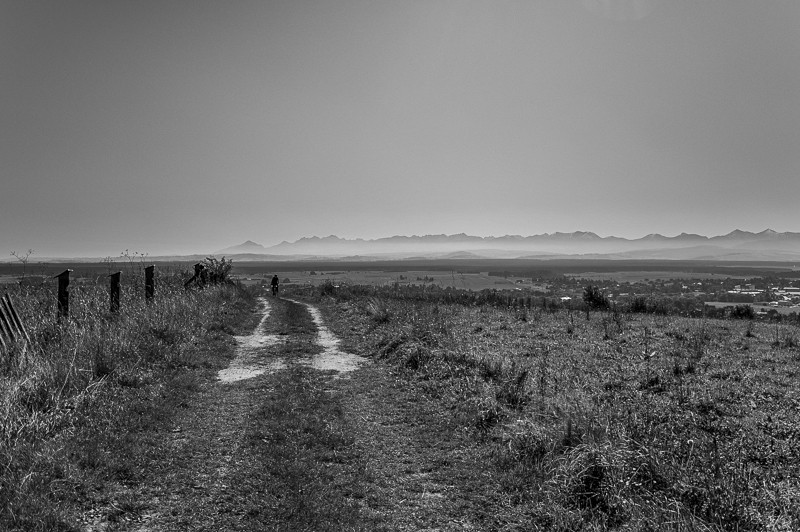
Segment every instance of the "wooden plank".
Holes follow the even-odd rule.
[[[5,338],[5,335],[1,327],[0,330],[0,349],[1,347],[4,351],[5,350],[7,346]]]
[[[14,307],[10,298],[9,294],[6,293],[3,298],[5,299],[12,315],[13,320],[16,322],[18,329],[25,338],[26,342],[30,342],[30,338],[22,320],[20,318]]]
[[[13,343],[15,341],[16,337],[14,330],[11,326],[10,318],[7,314],[3,300],[0,300],[0,336],[5,336],[9,343]]]

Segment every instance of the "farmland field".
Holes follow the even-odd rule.
[[[278,262],[234,261],[233,274],[242,279],[255,279],[278,272],[282,280],[287,277],[298,281],[313,284],[323,281],[326,275],[330,279],[345,279],[349,282],[376,285],[398,282],[419,284],[417,277],[432,277],[435,285],[476,290],[506,286],[518,279],[545,279],[563,276],[599,280],[609,279],[633,281],[676,278],[693,279],[722,279],[731,277],[754,278],[770,275],[777,277],[792,278],[800,277],[800,271],[791,264],[775,262],[657,261],[597,260],[565,259],[554,260],[488,259],[438,260],[411,259],[395,261],[285,261]],[[173,271],[190,271],[195,260],[150,261],[139,259],[132,261],[120,257],[104,262],[30,262],[26,268],[26,276],[46,281],[66,269],[74,269],[73,278],[98,279],[114,271],[123,271],[123,274],[141,270],[146,264],[155,264],[158,269]],[[22,274],[22,267],[18,262],[0,262],[0,279],[6,282],[18,279]],[[311,276],[310,271],[325,275]]]
[[[571,273],[565,274],[566,277],[579,278],[595,281],[600,281],[611,280],[619,282],[639,282],[651,280],[668,280],[678,278],[689,280],[721,280],[733,277],[742,277],[741,273],[737,275],[722,273],[708,273],[667,270],[662,271],[631,271],[597,272],[589,271],[577,273]],[[760,277],[761,276],[751,273],[745,277],[752,278]]]
[[[532,278],[546,278],[554,276],[583,274],[590,271],[593,275],[631,273],[638,276],[651,271],[654,278],[663,278],[668,275],[673,277],[700,278],[717,276],[724,277],[758,277],[768,275],[787,278],[800,277],[800,271],[792,264],[781,262],[756,262],[620,260],[563,259],[551,260],[521,259],[465,259],[453,260],[407,259],[391,261],[334,261],[330,260],[277,262],[244,261],[236,262],[234,272],[244,276],[276,271],[337,271],[341,272],[374,271],[390,272],[394,274],[412,271],[436,271],[449,275],[453,272],[469,273],[492,272]]]
[[[235,276],[246,283],[266,281],[274,274],[278,275],[283,284],[297,286],[318,286],[324,283],[332,283],[336,285],[351,285],[387,286],[396,284],[402,286],[415,285],[480,291],[486,289],[509,290],[538,287],[530,279],[516,276],[493,276],[486,272],[469,273],[455,272],[446,272],[435,270],[412,270],[399,272],[393,271],[365,270],[343,271],[339,270],[321,271],[314,270],[304,271],[277,271],[257,277],[239,275]]]
[[[763,304],[752,304],[753,311],[764,313],[770,311],[774,311],[781,315],[789,315],[793,313],[797,313],[799,309],[798,306],[774,306]],[[718,308],[723,308],[732,306],[735,304],[728,302],[707,301],[705,305]]]

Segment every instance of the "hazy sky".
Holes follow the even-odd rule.
[[[459,233],[494,235],[583,230],[628,237],[695,232],[711,236],[735,229],[800,231],[800,2],[796,0],[418,0],[227,1],[0,0],[0,255],[33,247],[37,256],[88,254],[118,256],[123,249],[145,253],[208,252],[250,239],[266,245],[313,235],[372,238],[402,234]]]

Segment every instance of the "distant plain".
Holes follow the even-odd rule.
[[[535,288],[532,279],[544,280],[562,276],[592,280],[611,280],[635,282],[646,279],[676,279],[753,278],[769,276],[788,278],[800,278],[800,273],[794,264],[783,262],[748,262],[633,260],[597,260],[575,259],[550,260],[510,259],[459,259],[442,260],[409,259],[389,261],[267,261],[234,262],[232,274],[245,281],[278,274],[282,282],[287,278],[293,283],[315,285],[327,281],[355,284],[383,285],[397,282],[403,284],[427,284],[471,290],[521,288],[520,280],[527,279],[524,288]],[[123,271],[123,284],[126,275],[143,269],[146,265],[155,264],[158,271],[178,274],[191,272],[193,261],[130,261],[123,258],[108,262],[56,262],[28,263],[24,275],[35,282],[44,282],[67,269],[73,269],[73,280],[104,282],[107,275],[117,271]],[[20,263],[6,262],[0,264],[0,283],[16,282],[24,273]]]

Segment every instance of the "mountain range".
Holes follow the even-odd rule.
[[[781,261],[800,261],[800,232],[777,232],[770,229],[756,233],[737,229],[725,235],[709,237],[697,234],[682,233],[671,237],[653,233],[637,239],[628,239],[614,236],[602,237],[592,232],[548,233],[528,236],[514,235],[481,237],[464,234],[411,236],[396,236],[374,239],[348,239],[335,236],[319,237],[305,237],[293,242],[284,241],[269,248],[250,241],[215,252],[217,256],[223,255],[240,260],[276,260],[322,258],[360,260],[419,258],[533,258],[539,259],[570,258],[676,260]]]

